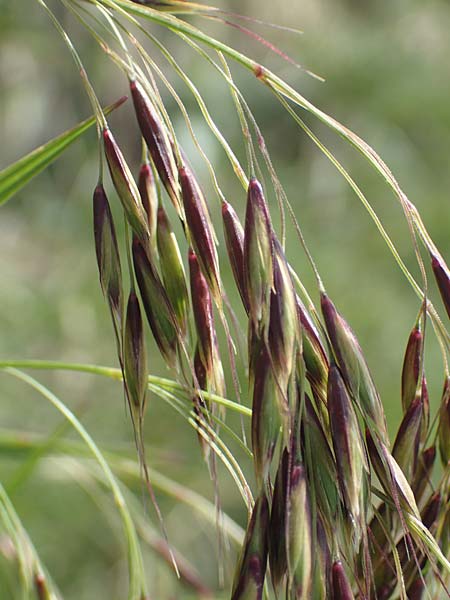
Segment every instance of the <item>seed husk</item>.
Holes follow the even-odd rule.
[[[288,558],[288,573],[295,597],[300,600],[307,600],[311,597],[313,565],[313,546],[310,502],[305,468],[297,459],[291,468],[287,508]]]
[[[338,560],[333,563],[331,571],[332,575],[332,580],[333,600],[354,600],[354,596],[352,590],[348,577],[344,568],[341,561]]]
[[[267,561],[268,545],[269,507],[265,493],[262,491],[255,503],[247,530],[243,546],[237,568],[232,589],[232,595],[231,600],[262,600]]]
[[[104,149],[109,169],[114,186],[121,202],[127,219],[134,233],[141,241],[144,245],[148,243],[150,236],[147,218],[140,196],[139,191],[123,155],[109,128],[105,127],[103,130]]]
[[[287,386],[294,367],[296,355],[296,345],[300,338],[300,324],[298,318],[295,294],[286,259],[278,241],[274,238],[273,243],[274,248],[273,271],[273,288],[270,293],[270,311],[269,334],[268,338],[273,367],[277,381],[282,391],[287,390]]]
[[[254,360],[254,370],[252,416],[251,428],[252,434],[252,446],[257,484],[267,481],[270,467],[282,423],[279,395],[280,391],[272,371],[270,358],[265,344],[261,344]]]
[[[328,395],[327,400],[331,432],[336,461],[339,485],[346,508],[352,519],[356,542],[360,539],[365,521],[367,482],[368,467],[363,443],[356,414],[339,369],[336,365],[330,364],[328,380]]]
[[[157,222],[158,200],[158,195],[155,180],[151,166],[149,163],[144,163],[140,169],[138,181],[138,187],[141,198],[142,204],[146,213],[149,227],[150,240],[152,248],[155,249],[157,241]]]
[[[271,578],[274,589],[277,591],[287,571],[287,560],[286,549],[287,545],[286,536],[286,497],[288,486],[289,453],[287,448],[284,448],[278,468],[275,480],[272,503],[269,534],[269,557]]]
[[[325,407],[329,364],[327,355],[317,330],[300,298],[296,294],[296,301],[298,316],[301,325],[302,339],[302,348],[306,369],[306,376],[311,386],[314,395],[317,401],[321,417],[327,413],[322,409]]]
[[[191,298],[198,340],[198,345],[199,357],[205,371],[205,381],[207,386],[216,393],[220,394],[224,394],[224,379],[222,363],[221,363],[217,339],[212,301],[210,291],[206,280],[202,273],[196,254],[191,248],[189,251],[189,263],[191,290]]]
[[[405,354],[402,371],[402,400],[403,412],[406,413],[409,407],[415,398],[419,380],[421,367],[421,361],[424,341],[422,332],[419,325],[416,325],[411,332],[408,341]]]
[[[94,233],[96,253],[100,282],[103,292],[108,301],[113,318],[117,327],[117,331],[121,331],[123,316],[123,302],[122,279],[120,258],[115,229],[112,215],[107,197],[104,188],[102,184],[98,184],[94,190],[93,201],[93,211]]]
[[[142,419],[144,413],[146,394],[148,383],[148,373],[144,331],[139,303],[136,293],[132,290],[129,295],[127,307],[124,337],[124,371],[126,388],[132,409],[136,409],[137,415]]]
[[[169,299],[173,307],[181,335],[185,337],[187,330],[189,303],[186,276],[181,255],[176,237],[171,226],[166,212],[162,205],[160,205],[157,212],[157,243],[161,273],[164,285]]]
[[[222,306],[221,287],[220,283],[219,264],[213,227],[210,219],[207,205],[205,199],[197,181],[190,169],[186,165],[179,168],[179,178],[181,186],[183,203],[187,225],[189,232],[190,242],[197,257],[203,274],[208,283],[212,295],[214,300],[218,306]]]
[[[273,285],[273,232],[268,208],[261,185],[256,179],[252,178],[249,183],[247,198],[247,203],[244,233],[244,277],[249,309],[250,318],[256,330],[262,332],[268,324],[269,315],[270,292]]]
[[[321,293],[321,305],[326,327],[337,362],[345,382],[353,397],[371,424],[375,427],[380,438],[384,441],[385,445],[389,445],[385,417],[383,407],[371,376],[361,348],[354,333],[348,324],[338,312],[330,299],[325,293]]]
[[[229,260],[232,268],[233,275],[245,309],[248,314],[249,308],[247,294],[245,285],[244,266],[244,230],[234,209],[225,199],[222,203],[222,215],[225,241]]]
[[[183,220],[183,213],[180,201],[180,193],[177,174],[177,168],[169,135],[157,111],[143,87],[137,80],[131,80],[130,87],[136,115],[141,132],[151,156],[159,177],[163,184],[180,218]]]
[[[441,459],[443,466],[447,467],[450,461],[450,378],[447,376],[444,387],[439,413],[439,447]]]
[[[423,409],[421,396],[417,396],[410,404],[400,425],[394,444],[392,454],[395,459],[409,481],[412,479],[415,472],[418,458],[421,426]]]
[[[432,256],[432,267],[434,274],[441,296],[442,300],[448,316],[450,317],[450,274],[447,266],[441,257]]]
[[[175,314],[165,289],[154,266],[150,261],[146,252],[136,237],[133,241],[133,258],[134,268],[145,312],[155,340],[163,356],[169,366],[174,367],[177,359],[177,351],[178,333],[175,320]]]

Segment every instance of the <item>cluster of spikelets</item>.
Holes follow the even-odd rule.
[[[332,302],[318,277],[322,319],[311,305],[305,306],[297,292],[297,277],[274,230],[262,185],[252,176],[248,185],[245,221],[243,226],[231,204],[222,199],[223,232],[230,264],[248,321],[248,393],[252,408],[251,437],[257,499],[250,507],[249,521],[232,588],[232,600],[263,598],[268,573],[276,597],[345,600],[352,598],[446,598],[450,548],[450,378],[446,379],[436,428],[430,423],[428,394],[424,370],[424,333],[428,307],[426,296],[407,344],[402,375],[403,418],[393,444],[389,441],[383,407],[357,339]],[[142,306],[158,348],[167,364],[191,390],[202,453],[214,470],[214,452],[209,451],[217,420],[209,394],[225,395],[224,372],[217,339],[215,315],[219,315],[227,333],[231,358],[233,347],[224,312],[226,294],[221,280],[215,233],[204,194],[172,130],[168,128],[145,78],[130,77],[130,88],[137,121],[148,152],[136,184],[119,147],[105,121],[102,131],[104,154],[132,236],[128,247],[131,289],[125,303],[120,257],[111,210],[101,182],[94,191],[94,222],[96,250],[102,288],[109,303],[126,394],[142,466],[146,469],[142,433],[148,378]],[[188,250],[189,278],[185,273],[182,255],[163,202],[162,187],[181,222]],[[450,276],[438,253],[431,257],[431,264],[446,310],[450,317]],[[431,478],[438,448],[444,471],[438,484]],[[190,310],[195,328],[195,345],[189,334]]]
[[[426,587],[437,599],[445,596],[444,578],[432,545],[438,544],[446,557],[449,549],[450,380],[445,382],[438,428],[439,452],[446,471],[436,488],[431,480],[437,441],[430,444],[429,403],[423,365],[423,309],[408,340],[402,375],[402,402],[404,417],[392,447],[389,441],[382,405],[356,337],[322,287],[321,292],[322,322],[309,312],[295,291],[291,269],[273,227],[261,184],[253,177],[249,183],[244,227],[229,202],[222,204],[223,228],[229,260],[248,320],[249,395],[252,406],[251,437],[257,492],[234,581],[232,598],[262,598],[268,565],[273,586],[281,595],[286,588],[289,598],[386,598],[396,597],[421,598]],[[141,301],[132,283],[125,310],[119,251],[111,212],[101,183],[94,192],[95,239],[101,284],[110,307],[129,406],[137,435],[141,435],[147,387],[147,362],[141,302],[156,342],[167,364],[182,374],[182,363],[190,365],[192,394],[205,454],[211,414],[200,390],[224,395],[224,374],[218,346],[213,304],[222,315],[224,293],[220,276],[215,234],[204,195],[179,146],[171,136],[144,86],[134,79],[129,82],[137,120],[148,150],[149,161],[142,165],[137,186],[109,127],[103,128],[104,151],[113,182],[132,232],[131,255]],[[188,245],[189,281],[188,285],[180,250],[155,183],[158,177],[180,218]],[[433,256],[432,264],[446,307],[450,309],[450,279],[441,259]],[[197,341],[193,350],[187,335],[190,305],[193,313]]]

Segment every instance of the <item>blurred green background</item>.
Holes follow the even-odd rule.
[[[248,36],[224,24],[195,17],[194,22],[276,71],[312,102],[356,132],[379,152],[421,214],[442,255],[449,259],[450,183],[450,79],[448,75],[450,4],[445,0],[374,0],[222,1],[220,7],[274,23],[302,29],[302,36],[245,22],[296,60],[324,78],[324,84],[312,78]],[[115,347],[108,312],[99,287],[93,246],[91,197],[99,169],[94,129],[74,145],[59,160],[1,209],[0,230],[0,358],[39,358],[116,365]],[[261,127],[275,167],[289,197],[331,297],[356,331],[383,399],[392,436],[400,420],[400,373],[405,344],[420,304],[391,257],[368,216],[343,179],[297,127],[273,96],[250,74],[233,65],[233,74]],[[17,472],[29,454],[10,450],[0,454],[0,479],[9,490],[18,512],[53,577],[67,599],[123,598],[126,585],[126,563],[111,500],[99,507],[74,471],[45,461],[17,480]],[[90,106],[69,53],[38,3],[0,2],[0,169],[90,114]],[[134,459],[133,439],[119,384],[63,372],[37,375],[72,408],[102,449],[117,449]],[[212,500],[213,490],[192,429],[161,400],[150,397],[146,424],[149,464]],[[398,204],[381,180],[352,149],[306,114],[305,119],[360,184],[415,276],[419,276],[407,227]],[[237,117],[227,89],[210,67],[171,33],[152,27],[200,89],[214,118],[245,166],[245,151]],[[216,531],[181,503],[158,492],[171,541],[192,563],[210,588],[217,588]],[[6,440],[8,432],[49,434],[61,424],[62,418],[35,393],[0,372],[0,435]],[[61,3],[50,3],[78,49],[101,102],[106,105],[127,92],[127,81]],[[149,44],[148,48],[186,103],[197,137],[213,163],[226,196],[242,217],[246,195],[235,181],[224,154],[205,125],[192,96]],[[110,122],[135,174],[139,167],[140,141],[129,101],[111,117]],[[196,595],[176,583],[165,563],[149,550],[146,555],[152,598],[185,598]],[[218,206],[206,167],[195,151],[178,108],[160,85],[177,132],[207,192],[219,232]],[[443,378],[442,362],[430,326],[426,363],[432,403],[437,406]],[[288,256],[316,301],[315,284],[292,228],[288,227]],[[229,476],[221,473],[223,507],[244,527],[246,510]],[[149,364],[152,373],[170,377],[150,339]],[[244,322],[228,267],[222,263],[226,285],[240,321]],[[0,589],[7,586],[8,559],[0,559]],[[429,293],[440,307],[432,281]],[[275,197],[268,191],[276,222]],[[0,555],[8,554],[0,539]],[[107,182],[113,205],[118,203]],[[147,516],[156,523],[151,507]],[[247,474],[251,466],[242,459]]]

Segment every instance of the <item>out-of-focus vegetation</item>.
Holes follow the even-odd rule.
[[[201,25],[271,67],[315,104],[354,130],[380,153],[417,207],[443,256],[449,258],[450,120],[450,81],[448,77],[450,6],[447,1],[391,0],[316,0],[268,2],[220,2],[221,7],[305,31],[300,35],[247,23],[296,60],[325,78],[325,84],[313,79],[249,37],[221,23],[201,21]],[[0,357],[5,358],[42,358],[116,365],[116,353],[109,315],[99,287],[92,232],[91,197],[98,173],[98,153],[93,129],[1,210],[0,227]],[[351,189],[263,87],[236,66],[232,72],[259,122],[275,165],[330,293],[359,336],[394,431],[400,420],[400,373],[405,344],[420,305]],[[0,456],[0,480],[10,492],[17,510],[48,568],[67,599],[122,598],[126,569],[123,549],[110,524],[112,504],[95,505],[89,483],[74,467],[42,461],[30,475],[17,475],[30,450],[7,450],[4,442]],[[76,68],[60,38],[37,3],[7,2],[0,8],[0,168],[91,114]],[[38,376],[74,410],[101,448],[118,450],[135,459],[134,443],[120,385],[81,374],[42,373]],[[213,489],[193,431],[157,398],[150,398],[145,429],[150,466],[213,499]],[[400,207],[384,184],[350,148],[308,116],[306,120],[346,166],[372,202],[408,264],[418,276],[409,235]],[[171,541],[188,557],[209,587],[217,586],[216,536],[213,528],[179,502],[158,493]],[[61,418],[35,393],[1,373],[0,442],[14,429],[22,440],[28,431],[46,436],[61,425]],[[239,157],[246,160],[237,116],[226,89],[198,57],[185,51],[173,34],[158,32],[199,86],[211,111]],[[57,1],[52,4],[81,54],[103,105],[128,92],[126,79],[106,58],[95,42]],[[232,178],[224,155],[204,125],[195,101],[171,73],[169,77],[185,100],[198,137],[216,169],[223,188],[243,215],[245,195]],[[141,144],[131,107],[124,105],[109,120],[137,174]],[[149,550],[147,562],[153,598],[184,597],[165,564]],[[427,370],[432,404],[438,403],[443,377],[441,360],[430,330]],[[244,526],[247,512],[227,475],[223,474],[222,499],[225,510]],[[309,288],[314,281],[292,230],[288,229],[288,253]],[[180,112],[167,95],[167,107],[188,150],[193,149]],[[149,353],[150,372],[164,376],[167,372],[154,345]],[[207,190],[209,174],[199,158],[191,157]],[[231,294],[235,292],[230,273],[224,272]],[[142,495],[138,484],[135,488],[138,502]]]

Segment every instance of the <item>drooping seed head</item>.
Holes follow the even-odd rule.
[[[206,280],[202,273],[196,254],[190,248],[189,255],[189,263],[191,290],[191,298],[195,323],[198,339],[198,345],[199,357],[205,371],[205,381],[216,393],[221,394],[224,392],[224,378],[222,364],[220,358],[216,332],[212,301],[210,291]]]
[[[279,242],[275,238],[273,244],[274,248],[273,269],[273,288],[270,293],[269,345],[275,377],[282,390],[286,389],[294,366],[296,354],[296,345],[300,338],[300,324],[297,317],[297,310],[295,294],[287,262]]]
[[[262,344],[254,361],[254,373],[251,433],[254,464],[257,482],[261,483],[267,480],[271,463],[283,420],[280,408],[280,391],[274,377],[268,352],[264,344]]]
[[[180,218],[182,218],[183,212],[181,207],[179,186],[178,182],[176,162],[173,153],[170,138],[166,128],[157,111],[143,87],[140,83],[134,80],[130,82],[130,88],[132,96],[138,124],[159,176]]]
[[[189,232],[190,242],[196,254],[203,274],[208,283],[212,295],[217,305],[221,306],[222,302],[218,257],[215,242],[215,237],[206,202],[198,183],[193,174],[187,166],[184,166],[179,169],[179,178],[181,186],[183,203],[186,221]]]
[[[120,258],[113,219],[105,191],[100,183],[95,189],[93,197],[93,210],[94,232],[96,254],[100,281],[103,292],[109,303],[111,310],[118,324],[120,330],[123,317],[123,303],[122,280]]]
[[[156,235],[157,227],[158,195],[156,185],[156,184],[151,166],[149,163],[144,163],[140,169],[138,183],[138,187],[143,207],[146,213],[149,228],[150,240],[152,248],[156,248],[157,233]]]
[[[273,232],[268,208],[261,185],[256,179],[252,178],[249,182],[244,233],[244,274],[250,317],[255,327],[261,330],[266,327],[269,316],[270,293],[273,283]]]
[[[352,590],[351,585],[343,565],[341,561],[335,561],[332,566],[331,572],[332,576],[332,582],[333,600],[354,600],[354,596]]]
[[[403,412],[405,413],[415,398],[420,375],[423,346],[424,341],[422,332],[417,324],[413,329],[409,337],[405,353],[402,371],[402,400]]]
[[[113,183],[123,207],[127,220],[136,236],[140,239],[142,243],[146,244],[149,239],[149,228],[147,218],[138,189],[130,170],[121,151],[110,130],[107,127],[103,129],[103,137],[105,154]]]
[[[247,530],[240,558],[237,567],[233,585],[231,600],[261,600],[263,595],[263,591],[267,562],[268,542],[269,508],[268,501],[263,491],[255,503]]]
[[[345,505],[352,518],[355,531],[356,541],[360,537],[366,509],[366,491],[368,467],[363,443],[356,414],[339,369],[336,365],[330,364],[328,379],[328,394],[327,401],[332,439],[336,460],[338,479]]]
[[[154,266],[150,261],[147,254],[139,241],[135,238],[133,241],[133,258],[134,268],[145,312],[155,340],[166,362],[172,367],[176,365],[178,336],[175,313],[164,287]]]
[[[441,459],[443,466],[447,467],[450,461],[450,379],[448,376],[444,384],[444,388],[439,413],[439,447]]]
[[[222,204],[222,213],[225,241],[228,255],[235,281],[237,286],[245,309],[248,314],[249,309],[247,294],[245,285],[244,268],[244,230],[235,211],[231,205],[224,200]]]
[[[450,319],[450,274],[449,270],[442,257],[432,256],[432,267],[434,274],[441,296],[444,306]]]
[[[409,481],[411,480],[416,468],[419,450],[420,432],[423,408],[421,396],[417,396],[409,405],[398,431],[394,444],[392,454],[395,459]]]
[[[144,331],[139,303],[138,299],[134,291],[131,291],[128,300],[125,325],[124,338],[124,371],[126,387],[129,399],[132,404],[137,410],[140,417],[142,417],[144,412],[146,392],[148,383],[148,373]]]
[[[157,212],[157,243],[161,273],[164,285],[169,299],[173,307],[179,328],[183,338],[187,331],[189,300],[185,273],[180,251],[176,237],[172,229],[167,215],[162,205],[160,205]]]
[[[368,420],[377,428],[378,435],[388,444],[388,437],[383,407],[360,346],[355,335],[348,324],[337,311],[327,294],[321,293],[321,305],[326,327],[337,362],[345,382],[353,397],[360,407]]]

